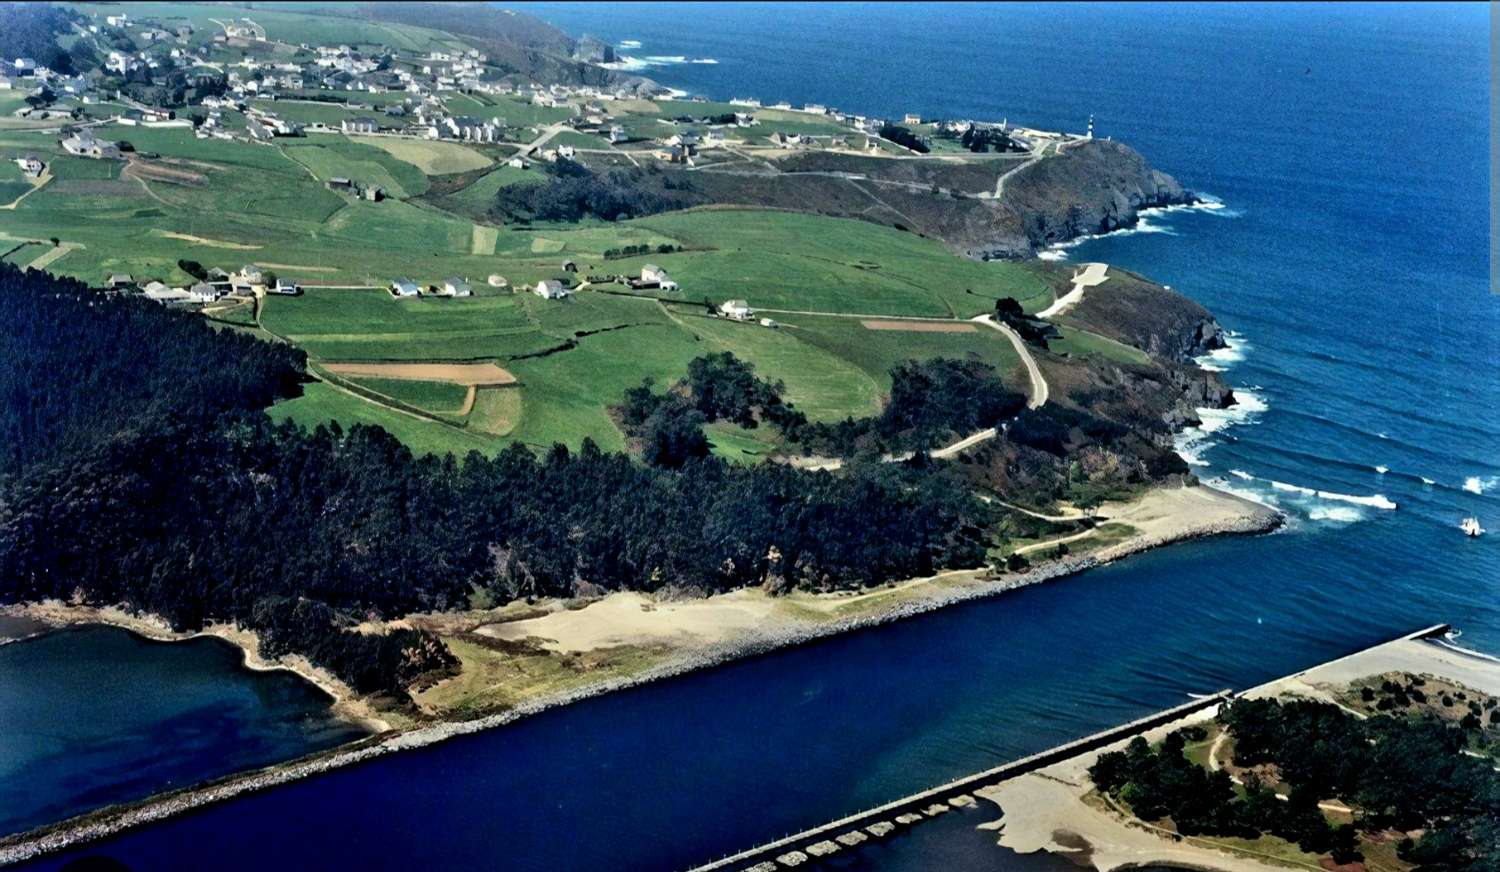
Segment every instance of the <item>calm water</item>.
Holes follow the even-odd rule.
[[[719,63],[664,63],[647,71],[665,84],[722,98],[744,93],[889,115],[917,110],[1079,130],[1093,112],[1100,134],[1125,139],[1191,187],[1221,199],[1224,209],[1153,216],[1144,231],[1093,241],[1064,253],[1070,260],[1104,260],[1148,274],[1207,304],[1238,337],[1238,349],[1216,361],[1247,402],[1184,445],[1201,474],[1283,506],[1294,523],[1280,535],[1184,545],[1064,581],[551,712],[505,729],[370,763],[172,820],[92,847],[143,870],[192,867],[188,846],[214,844],[219,868],[407,868],[416,857],[432,868],[674,869],[749,845],[1226,686],[1246,686],[1436,621],[1458,623],[1467,644],[1500,654],[1500,534],[1470,542],[1456,528],[1468,513],[1500,531],[1499,305],[1487,292],[1487,8],[1007,7],[593,5],[571,9],[544,4],[535,10],[569,30],[642,43],[631,55],[715,59]],[[881,868],[919,868],[927,850],[960,851],[986,837],[954,824],[963,840],[882,857]]]
[[[113,802],[135,798],[345,742],[364,733],[330,716],[327,696],[286,671],[252,673],[243,669],[239,651],[212,638],[172,643],[153,642],[115,628],[91,627],[62,631],[0,647],[0,834],[15,832]]]

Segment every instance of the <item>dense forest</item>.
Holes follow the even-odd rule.
[[[44,3],[0,2],[0,58],[10,61],[20,58],[29,58],[59,73],[71,73],[75,70],[72,58],[57,42],[57,36],[71,31],[70,23],[75,14],[60,7]]]
[[[575,454],[558,445],[541,457],[517,445],[492,458],[417,457],[380,429],[274,425],[258,408],[297,391],[304,372],[301,352],[207,327],[202,320],[134,297],[105,297],[78,284],[4,266],[0,268],[0,354],[4,381],[3,432],[10,450],[0,480],[0,600],[63,599],[129,606],[162,615],[179,629],[230,619],[261,631],[267,655],[299,650],[361,690],[399,695],[415,675],[452,666],[442,643],[421,633],[364,634],[352,628],[365,619],[465,606],[480,591],[496,601],[623,589],[720,591],[755,584],[772,589],[853,587],[984,563],[993,517],[948,468],[924,464],[869,464],[840,475],[804,473],[780,465],[740,466],[696,454],[670,469],[584,445]],[[710,405],[734,415],[738,399],[724,395]],[[713,364],[694,371],[713,381]]]
[[[1305,852],[1330,854],[1336,864],[1360,861],[1359,834],[1410,833],[1399,838],[1398,855],[1424,872],[1493,872],[1500,865],[1500,777],[1489,760],[1464,755],[1469,733],[1480,728],[1478,723],[1453,726],[1437,718],[1379,716],[1362,719],[1323,701],[1236,700],[1218,718],[1234,740],[1234,765],[1241,767],[1269,767],[1287,791],[1283,800],[1256,771],[1247,775],[1239,796],[1226,770],[1209,771],[1186,758],[1185,743],[1204,739],[1202,728],[1175,731],[1154,749],[1138,736],[1125,751],[1102,754],[1089,773],[1097,788],[1128,804],[1135,815],[1146,820],[1171,819],[1181,833],[1253,837],[1267,832],[1298,844]],[[1357,810],[1352,823],[1330,824],[1318,803],[1338,798]]]

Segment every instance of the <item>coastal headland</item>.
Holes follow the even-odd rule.
[[[465,662],[461,675],[413,694],[424,719],[379,711],[337,679],[295,654],[269,662],[259,656],[257,634],[242,628],[212,624],[202,632],[241,647],[248,669],[291,669],[333,696],[337,712],[372,729],[372,737],[334,750],[97,811],[0,840],[0,865],[18,862],[218,802],[389,753],[423,747],[457,736],[498,727],[556,706],[838,634],[874,626],[1081,572],[1146,550],[1205,536],[1267,533],[1281,526],[1281,515],[1264,506],[1202,485],[1154,489],[1130,503],[1101,505],[1098,516],[1127,518],[1137,533],[1093,550],[1075,547],[1066,557],[1034,563],[1026,572],[952,571],[859,592],[817,594],[799,591],[777,598],[751,589],[697,599],[656,599],[625,591],[586,601],[554,601],[521,608],[410,616],[404,621],[437,632]],[[161,620],[122,611],[49,601],[0,608],[0,613],[54,626],[99,623],[122,627],[156,640],[180,640],[202,634],[173,633]],[[513,682],[518,674],[542,676],[526,686]]]

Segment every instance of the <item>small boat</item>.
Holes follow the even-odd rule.
[[[1477,517],[1470,516],[1463,519],[1460,525],[1461,530],[1469,537],[1478,537],[1486,531],[1481,527]]]

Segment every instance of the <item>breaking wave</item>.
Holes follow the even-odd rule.
[[[1346,494],[1321,490],[1274,480],[1267,480],[1271,487],[1277,490],[1325,500],[1342,502],[1386,510],[1396,510],[1398,505],[1381,494],[1377,494],[1366,496]]]
[[[631,72],[658,67],[688,64],[718,64],[719,60],[712,58],[691,58],[684,56],[641,56],[621,55],[617,61],[599,65],[608,69]]]
[[[1475,494],[1482,494],[1496,485],[1497,481],[1500,481],[1500,476],[1492,476],[1486,477],[1476,476],[1472,476],[1465,479],[1462,488],[1464,491]]]

